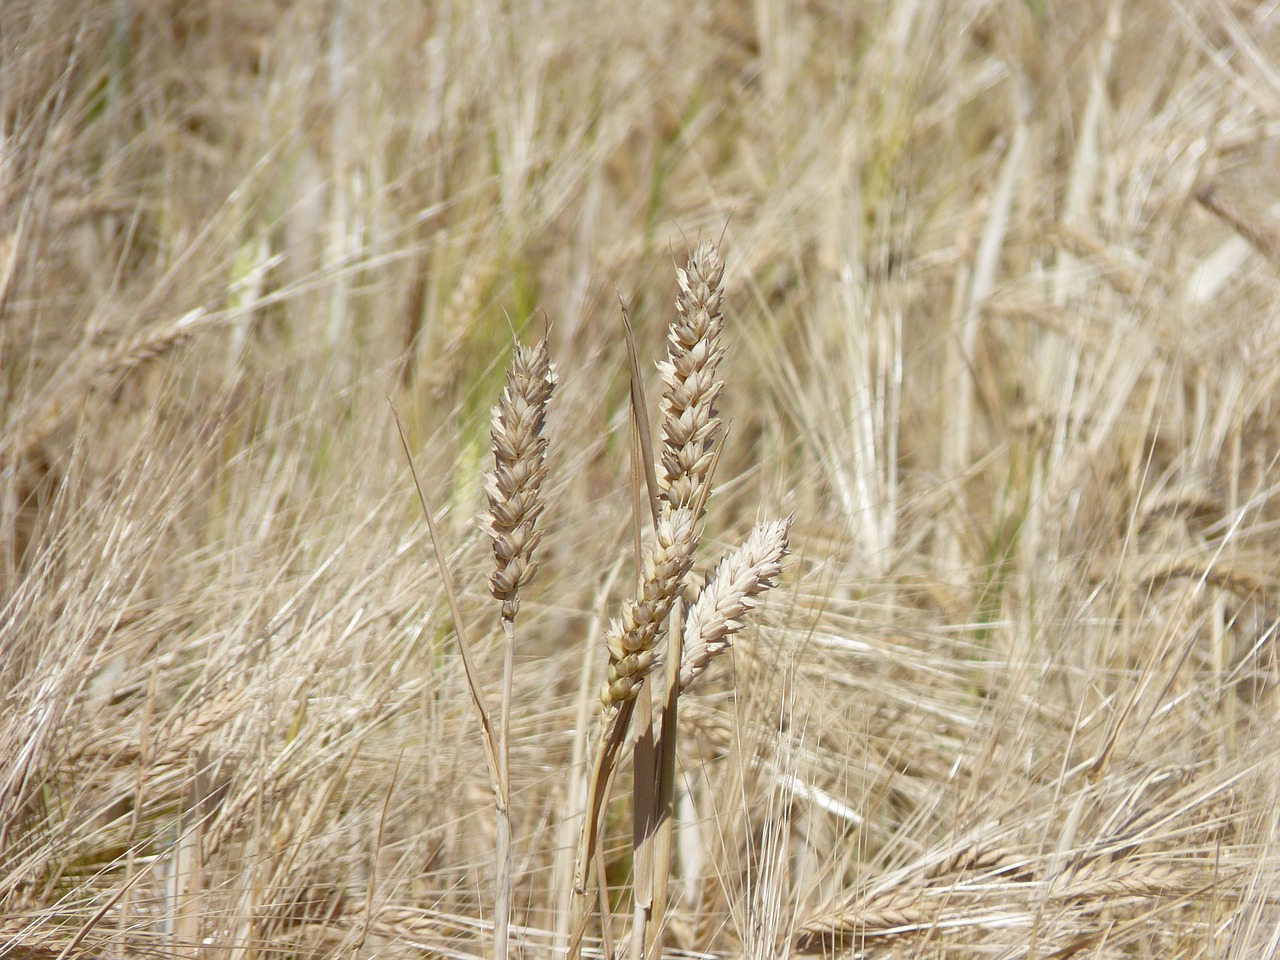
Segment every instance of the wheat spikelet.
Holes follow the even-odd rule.
[[[622,617],[613,621],[606,637],[610,658],[607,677],[601,692],[601,700],[608,709],[633,698],[653,663],[655,647],[665,632],[667,619],[682,582],[691,568],[698,539],[692,509],[681,506],[664,512],[658,521],[654,543],[644,557],[639,595],[625,604]]]
[[[685,689],[704,671],[714,657],[729,647],[732,636],[741,630],[745,613],[757,605],[761,594],[776,585],[782,561],[787,552],[790,519],[758,523],[741,547],[726,554],[688,612],[684,630],[684,655],[680,673],[680,688]]]
[[[823,953],[869,938],[894,937],[930,928],[939,921],[938,911],[923,900],[918,893],[911,891],[903,893],[892,891],[865,902],[818,916],[800,925],[795,936],[795,947],[799,953]]]
[[[111,374],[132,369],[171,351],[198,333],[203,328],[217,322],[221,318],[208,316],[202,307],[190,311],[171,323],[144,331],[122,342],[102,357],[96,372],[100,374]]]
[[[153,770],[183,767],[198,743],[225,725],[245,710],[249,702],[244,689],[233,689],[207,698],[191,709],[172,718],[155,731],[151,757],[148,761]],[[77,763],[92,763],[109,762],[118,768],[140,762],[144,755],[144,745],[133,737],[118,736],[87,739],[74,745],[69,759]]]
[[[484,299],[494,278],[494,265],[492,261],[468,259],[464,272],[451,293],[437,326],[439,333],[423,339],[424,343],[418,352],[418,361],[432,398],[441,401],[446,398],[463,366],[464,350],[477,322]]]
[[[958,873],[979,873],[988,871],[1003,864],[1012,859],[1012,853],[1004,847],[985,845],[977,840],[956,850],[924,871],[923,876],[925,880],[932,880]]]
[[[1135,863],[1122,861],[1110,864],[1090,864],[1080,868],[1065,878],[1066,882],[1054,893],[1054,897],[1065,900],[1086,901],[1124,897],[1157,897],[1190,893],[1205,886],[1203,877],[1180,865],[1165,863]]]
[[[1243,599],[1266,594],[1272,583],[1250,570],[1244,568],[1244,564],[1237,565],[1206,559],[1179,557],[1161,563],[1143,577],[1142,587],[1149,589],[1162,583],[1176,579],[1185,579],[1209,584],[1220,589],[1226,590]],[[1255,566],[1259,570],[1265,569],[1265,563],[1260,560]]]
[[[725,351],[719,340],[724,324],[721,311],[723,267],[713,244],[704,241],[689,259],[685,268],[678,270],[677,316],[668,329],[668,359],[658,365],[666,387],[661,403],[662,423],[662,475],[659,480],[665,501],[672,507],[692,505],[698,501],[703,486],[709,482],[715,439],[721,424],[714,404],[724,384],[714,376]]]
[[[502,604],[502,619],[513,622],[519,609],[519,589],[534,577],[538,565],[532,555],[542,535],[535,525],[545,506],[540,487],[547,471],[545,460],[547,441],[542,435],[548,403],[557,381],[545,339],[533,348],[517,345],[501,398],[493,409],[491,434],[496,468],[484,480],[490,509],[484,525],[492,539],[496,567],[489,580],[490,591]]]
[[[124,341],[108,352],[103,353],[92,368],[84,372],[75,386],[82,393],[88,390],[95,377],[127,374],[140,366],[173,350],[220,318],[208,315],[202,308],[195,308],[172,322],[157,329],[149,329]],[[79,404],[67,402],[65,396],[57,396],[47,402],[7,437],[0,439],[0,453],[11,453],[16,459],[25,457],[65,423],[72,414],[80,409]]]

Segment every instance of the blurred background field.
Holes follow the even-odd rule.
[[[582,749],[606,656],[598,633],[632,587],[627,363],[617,297],[627,302],[644,358],[659,357],[679,265],[700,239],[720,239],[726,270],[725,444],[703,571],[761,515],[796,517],[785,580],[685,706],[668,952],[719,957],[1267,957],[1280,940],[1280,738],[1277,729],[1280,449],[1280,9],[1232,0],[711,0],[707,2],[3,0],[0,22],[0,953],[23,957],[487,957],[493,898],[493,806],[443,593],[387,401],[399,410],[441,525],[486,676],[501,682],[498,616],[485,584],[491,553],[478,525],[490,416],[513,335],[530,343],[548,329],[561,383],[552,414],[544,567],[524,601],[515,695],[516,950],[524,957],[555,957],[581,801]],[[625,782],[616,791],[606,848],[619,908],[626,914],[629,828]]]

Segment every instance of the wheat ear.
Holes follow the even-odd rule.
[[[514,627],[520,604],[520,589],[531,581],[538,567],[533,554],[542,536],[536,525],[545,507],[541,486],[546,474],[546,440],[542,435],[548,405],[557,382],[545,338],[534,349],[516,344],[504,389],[492,411],[491,434],[495,468],[484,479],[489,508],[484,525],[492,540],[496,566],[488,581],[493,596],[500,601],[504,643],[503,695],[498,737],[498,761],[497,898],[494,920],[494,960],[506,960],[508,953],[514,864],[510,808],[510,721],[516,640]]]
[[[723,327],[722,305],[724,268],[713,244],[704,241],[677,274],[679,289],[676,301],[677,317],[668,327],[668,359],[658,364],[665,386],[660,408],[662,419],[662,476],[659,481],[664,500],[672,507],[693,505],[702,495],[702,488],[710,483],[715,441],[721,425],[715,403],[724,383],[716,378],[717,367],[725,352],[720,340]]]
[[[545,459],[547,440],[542,435],[547,407],[557,381],[545,339],[533,348],[517,344],[502,394],[492,413],[491,436],[495,467],[484,479],[489,509],[484,525],[493,542],[495,568],[489,579],[490,591],[502,604],[502,620],[514,621],[519,610],[519,589],[531,581],[538,567],[533,555],[542,535],[535,527],[546,505],[540,488],[547,471]]]
[[[788,547],[788,537],[791,520],[759,522],[740,547],[724,556],[688,611],[684,628],[684,649],[680,675],[680,690],[685,690],[706,668],[712,659],[729,647],[731,638],[743,628],[743,616],[758,603],[761,595],[776,585]]]
[[[669,615],[682,583],[692,567],[694,551],[698,541],[693,510],[688,507],[678,507],[663,512],[659,519],[653,543],[644,556],[638,595],[625,603],[622,617],[613,621],[606,636],[610,658],[607,677],[601,692],[602,703],[610,710],[635,697],[653,663],[655,648],[665,634]]]

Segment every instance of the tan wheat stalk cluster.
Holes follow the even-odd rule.
[[[573,887],[575,927],[568,958],[575,958],[586,925],[585,894],[612,774],[633,717],[647,746],[636,745],[636,806],[645,828],[636,843],[636,870],[633,954],[638,959],[661,949],[661,920],[666,903],[665,866],[669,859],[669,832],[651,830],[671,804],[678,696],[743,627],[745,616],[777,581],[786,552],[790,520],[759,523],[741,546],[725,555],[690,607],[684,629],[678,603],[694,565],[715,466],[722,422],[715,405],[724,385],[716,373],[725,351],[721,341],[724,268],[713,244],[703,242],[679,272],[676,316],[668,330],[666,359],[659,366],[664,386],[660,409],[662,443],[657,473],[634,346],[628,323],[636,449],[645,465],[653,530],[640,561],[637,590],[606,632],[607,674],[600,695],[604,710],[599,748],[591,776]],[[484,737],[497,810],[497,895],[494,914],[494,960],[507,960],[512,905],[513,846],[509,762],[510,717],[520,593],[537,572],[538,522],[547,506],[541,488],[547,474],[546,414],[557,380],[545,339],[532,348],[516,345],[504,387],[492,414],[491,434],[494,468],[484,479],[488,510],[481,524],[491,538],[495,564],[489,579],[490,592],[501,604],[504,662],[501,714],[494,724],[469,651],[466,626],[446,569],[444,577],[474,704]],[[655,721],[648,697],[636,699],[657,663],[660,644],[669,636],[662,722]],[[424,509],[442,570],[446,561],[424,498]],[[687,644],[691,655],[681,668],[681,652]]]
[[[713,245],[704,241],[678,272],[677,316],[668,327],[667,358],[658,365],[665,386],[660,404],[662,442],[655,544],[644,562],[639,597],[626,603],[623,619],[614,621],[607,637],[610,661],[601,699],[608,710],[633,697],[655,661],[655,649],[667,631],[668,617],[690,571],[700,535],[697,525],[705,512],[716,441],[722,423],[714,404],[724,385],[715,375],[725,352],[720,340],[723,328],[722,301],[723,266]]]
[[[776,582],[787,550],[788,521],[759,524],[740,549],[729,553],[694,602],[687,632],[679,626],[684,612],[678,605],[694,562],[718,456],[722,422],[715,405],[725,385],[716,372],[724,356],[722,303],[724,268],[713,243],[702,243],[679,271],[676,316],[667,330],[667,357],[659,366],[664,387],[661,403],[661,449],[656,473],[646,465],[654,535],[641,561],[638,590],[606,633],[609,662],[600,697],[605,710],[575,871],[575,929],[568,957],[574,960],[585,927],[584,898],[609,783],[630,724],[636,725],[633,841],[634,849],[632,957],[660,956],[666,900],[679,695],[743,627],[743,617]],[[632,398],[638,453],[648,465],[653,463],[638,367],[632,343]],[[639,696],[658,662],[660,645],[669,636],[663,690]],[[665,706],[660,719],[651,711],[653,700],[660,696]],[[694,653],[686,668],[681,661],[686,642]]]
[[[660,406],[662,439],[660,489],[656,542],[645,559],[639,596],[627,602],[622,620],[614,621],[608,635],[610,662],[601,698],[607,709],[632,698],[655,661],[655,649],[665,634],[667,617],[691,567],[700,536],[697,524],[704,514],[715,460],[715,446],[722,423],[715,405],[724,385],[716,373],[725,351],[721,340],[724,267],[713,244],[703,241],[678,274],[677,315],[668,328],[666,360],[658,365],[665,386]],[[729,638],[743,627],[741,618],[775,582],[787,549],[788,520],[758,525],[741,548],[726,557],[691,609],[684,640],[695,660],[681,666],[681,687],[687,686],[729,643]]]

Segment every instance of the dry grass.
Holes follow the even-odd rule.
[[[673,268],[722,232],[723,389],[707,418],[730,422],[692,576],[700,579],[765,517],[793,517],[790,560],[769,600],[680,699],[667,908],[655,908],[668,956],[779,957],[801,950],[873,957],[1264,957],[1276,952],[1280,865],[1275,566],[1280,547],[1275,156],[1280,23],[1270,6],[1230,3],[823,2],[405,4],[9,0],[0,14],[0,953],[30,957],[488,957],[498,896],[492,788],[448,609],[385,398],[400,411],[469,627],[480,691],[496,704],[510,649],[511,955],[553,957],[567,946],[565,907],[610,621],[634,593],[627,349],[616,296],[628,303],[640,358],[658,357],[681,290]],[[550,413],[538,579],[520,585],[518,643],[508,644],[489,584],[495,556],[483,525],[490,419],[513,331],[530,343],[546,328],[560,378]],[[584,949],[627,948],[633,767],[622,763],[600,837],[615,923],[592,923]]]

